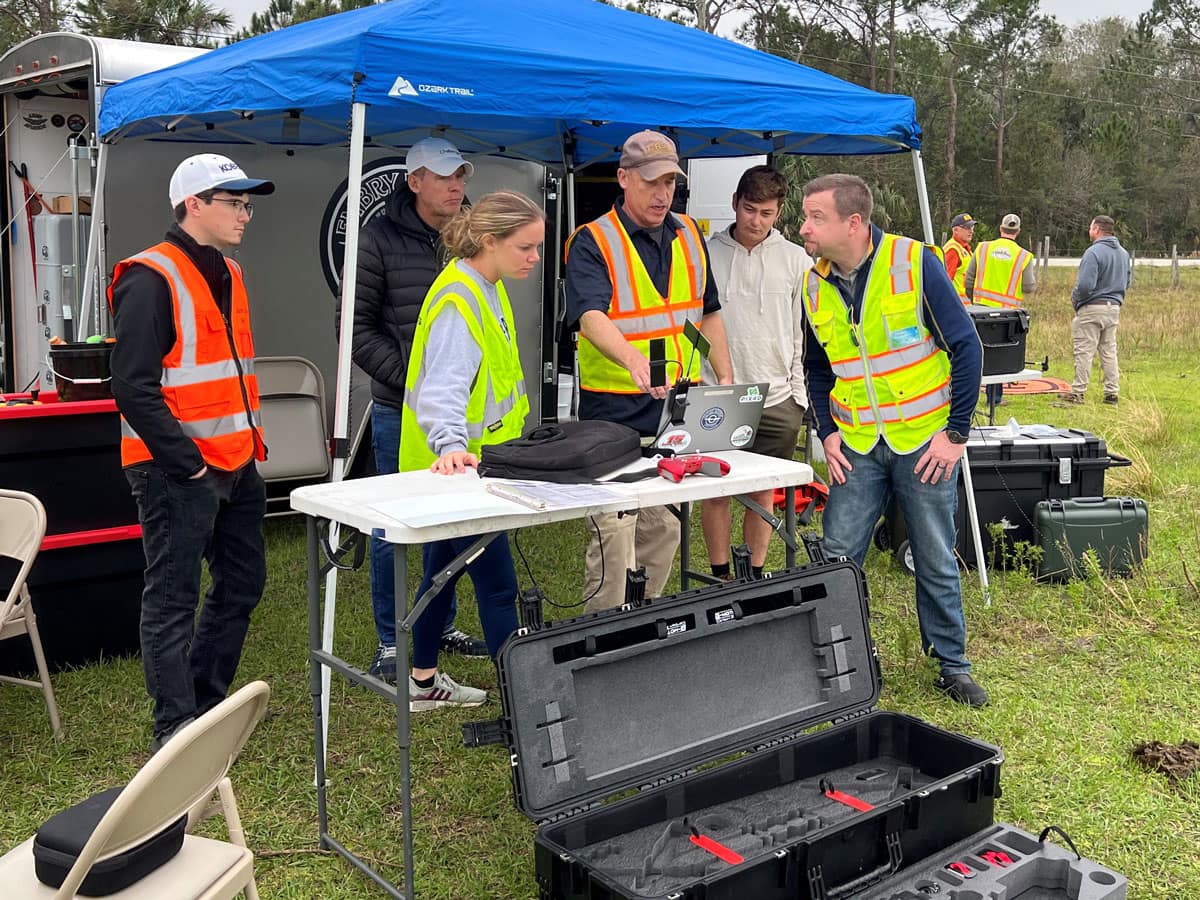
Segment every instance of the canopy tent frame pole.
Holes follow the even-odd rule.
[[[983,550],[981,532],[979,523],[972,477],[967,450],[964,448],[960,466],[962,475],[980,585],[985,607],[991,605],[989,582]],[[922,223],[926,243],[933,245],[935,241],[922,156],[919,150],[912,150],[912,156]]]
[[[332,483],[344,480],[349,446],[348,436],[354,302],[357,284],[357,262],[361,213],[361,193],[366,106],[363,102],[353,102],[352,107],[347,187],[346,228],[344,267],[341,285],[342,300],[339,327],[338,359],[333,438]],[[337,568],[332,566],[326,576],[324,615],[321,646],[325,653],[332,655],[336,609]],[[322,746],[327,749],[328,739],[331,669],[322,665],[321,710]],[[331,523],[328,546],[337,548],[339,540],[337,523]]]

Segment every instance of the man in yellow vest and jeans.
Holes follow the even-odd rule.
[[[711,343],[709,360],[720,383],[732,383],[732,371],[718,297],[703,239],[693,219],[670,212],[678,176],[683,174],[674,142],[660,132],[642,131],[626,139],[616,173],[624,194],[609,213],[580,228],[569,241],[566,262],[567,321],[579,329],[580,418],[615,421],[636,429],[645,437],[655,437],[668,387],[651,385],[650,340],[664,338],[667,384],[684,377],[699,380],[701,359],[682,332],[686,321],[694,322]],[[615,607],[624,602],[626,570],[646,567],[648,597],[660,595],[669,576],[680,537],[679,523],[665,506],[626,513],[604,514],[590,519],[593,531],[587,552],[584,594],[587,612]]]
[[[1025,296],[1036,290],[1036,266],[1032,265],[1033,255],[1015,243],[1021,229],[1021,219],[1015,214],[1004,215],[1000,225],[1000,238],[979,244],[968,265],[964,278],[967,297],[973,304],[998,308],[1021,308]],[[988,402],[999,405],[1003,392],[1003,384],[994,384],[987,387]]]
[[[884,232],[870,223],[873,196],[863,180],[853,175],[826,175],[809,182],[803,189],[804,222],[799,234],[816,262],[805,278],[804,298],[810,330],[804,360],[812,410],[829,466],[830,494],[823,519],[825,551],[832,556],[847,556],[862,565],[875,525],[893,497],[897,500],[911,541],[916,577],[916,603],[923,649],[940,664],[934,687],[970,707],[986,705],[989,696],[971,677],[959,573],[955,557],[958,466],[966,443],[981,378],[982,351],[977,334],[938,258],[918,241]]]

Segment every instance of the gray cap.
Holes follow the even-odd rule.
[[[1006,230],[1019,230],[1021,227],[1021,220],[1018,215],[1010,213],[1003,217],[1000,227]]]

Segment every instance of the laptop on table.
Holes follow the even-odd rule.
[[[757,432],[768,388],[767,382],[725,385],[700,385],[678,384],[671,389],[666,399],[656,436],[650,446],[678,455],[745,449],[752,443]]]

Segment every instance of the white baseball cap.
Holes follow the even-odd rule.
[[[272,181],[248,178],[240,166],[227,157],[219,154],[206,153],[191,156],[179,164],[172,176],[169,187],[169,196],[172,207],[176,207],[188,197],[210,190],[220,189],[233,193],[246,193],[258,195],[269,195],[276,189]]]
[[[448,141],[438,138],[425,138],[412,145],[406,156],[406,169],[410,174],[421,168],[426,168],[438,175],[445,177],[454,174],[460,167],[466,166],[467,177],[473,175],[474,167],[472,163],[464,159],[459,150]]]

